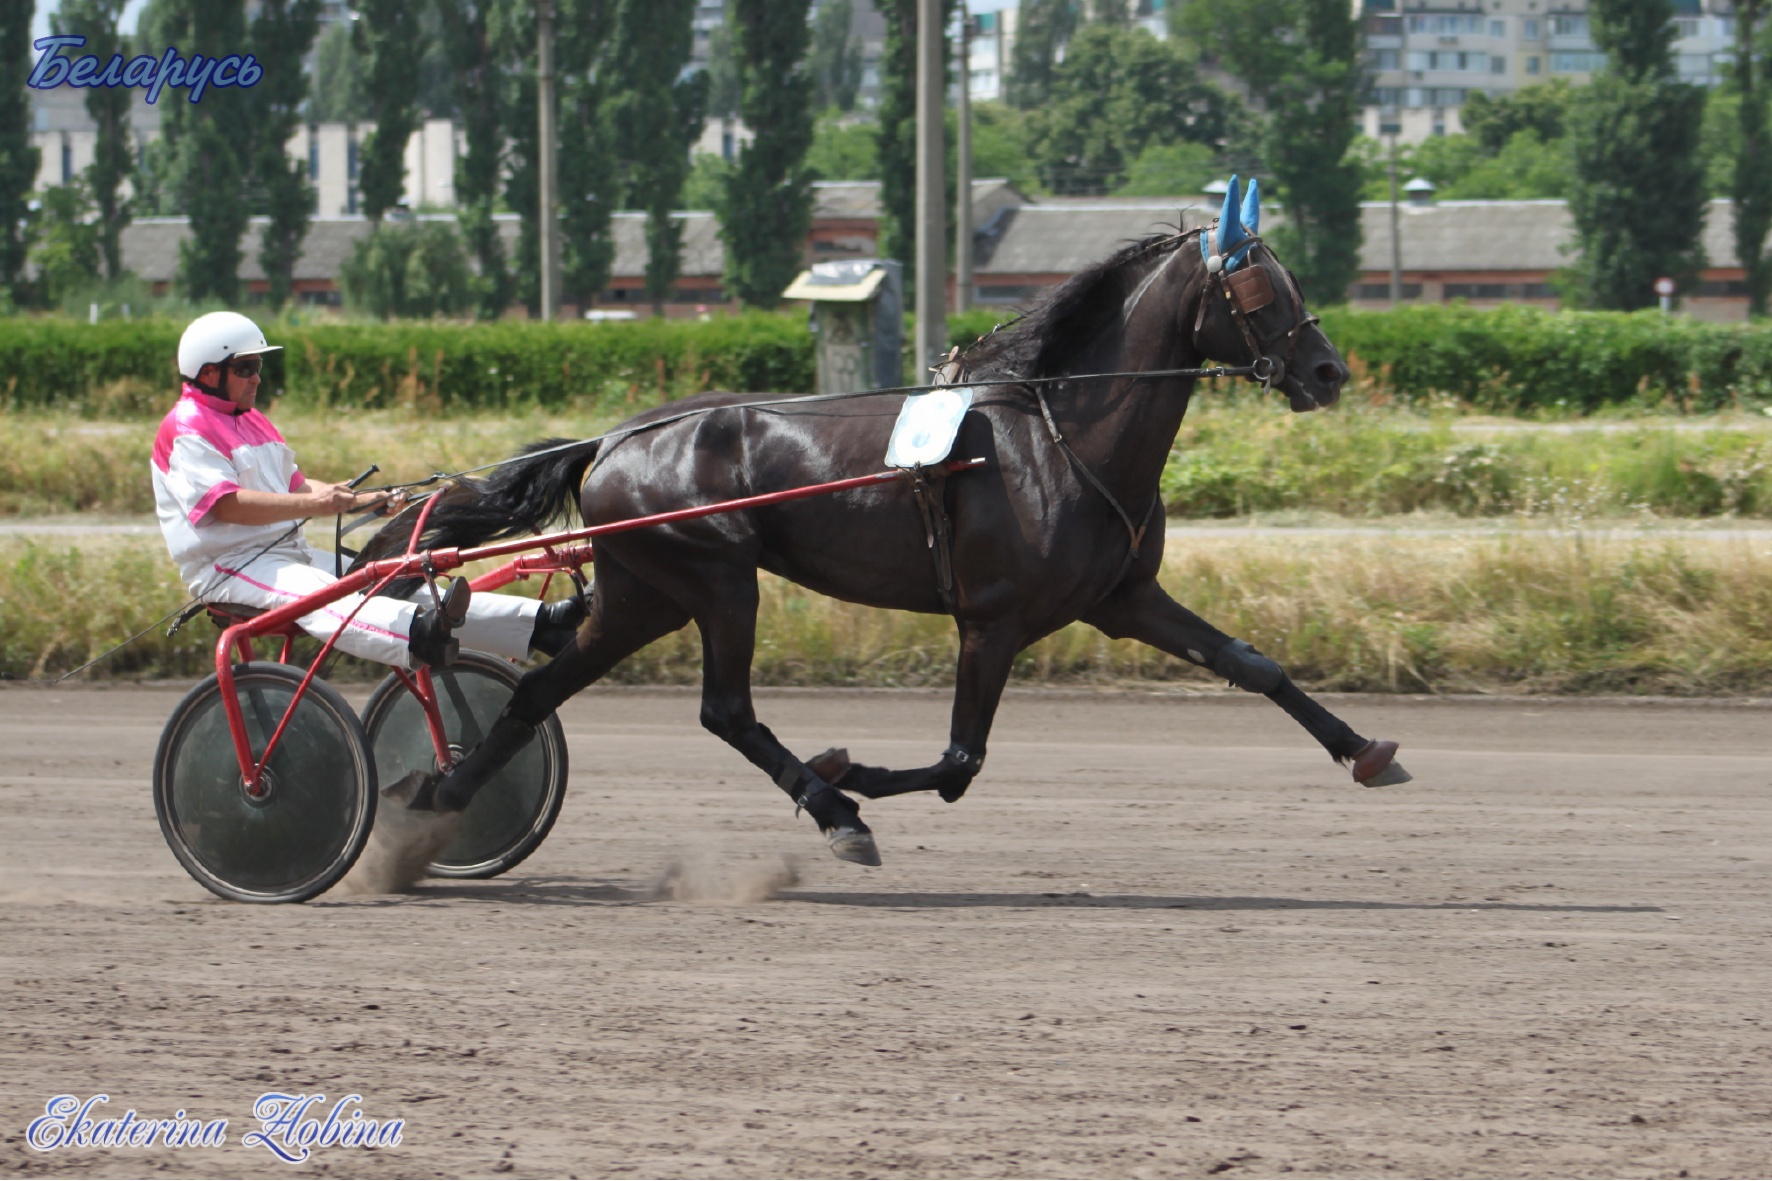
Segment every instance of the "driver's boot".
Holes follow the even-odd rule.
[[[447,667],[454,663],[459,653],[459,643],[450,633],[465,622],[472,593],[467,578],[454,578],[441,598],[440,608],[419,610],[414,616],[409,639],[409,651],[417,662],[435,668]]]

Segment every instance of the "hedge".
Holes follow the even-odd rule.
[[[789,392],[810,390],[814,383],[812,339],[802,314],[751,314],[700,321],[647,320],[621,324],[421,323],[294,325],[275,329],[288,351],[267,370],[273,388],[327,405],[371,407],[406,404],[443,408],[555,407],[591,403],[617,413],[639,397],[662,400],[707,388]],[[1547,312],[1518,306],[1482,311],[1457,304],[1408,307],[1389,313],[1326,309],[1322,325],[1369,387],[1409,400],[1448,396],[1489,409],[1586,413],[1614,403],[1672,403],[1688,411],[1772,402],[1772,327],[1716,324],[1655,313]],[[94,327],[67,318],[0,318],[0,404],[16,409],[74,404],[148,409],[161,402],[174,379],[172,361],[181,326],[171,321],[106,322]],[[984,309],[949,319],[950,340],[964,345],[1014,312]]]
[[[801,391],[813,387],[813,355],[804,317],[752,314],[705,321],[646,320],[614,324],[547,324],[515,321],[480,325],[412,322],[278,326],[273,334],[286,350],[266,367],[271,389],[329,405],[369,407],[410,404],[449,408],[498,408],[516,404],[552,407],[585,402],[631,402],[635,391],[659,400],[713,387],[747,391]],[[177,381],[173,359],[182,325],[164,320],[86,324],[62,318],[0,319],[0,400],[13,409],[119,400],[106,387],[129,383],[162,399]]]
[[[1485,311],[1456,304],[1405,307],[1393,312],[1358,312],[1339,307],[1323,313],[1323,328],[1355,367],[1379,388],[1409,400],[1445,394],[1482,407],[1505,411],[1538,410],[1585,413],[1618,403],[1668,403],[1696,412],[1772,401],[1772,325],[1719,324],[1649,312],[1551,312],[1515,305]]]

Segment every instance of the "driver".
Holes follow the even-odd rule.
[[[177,359],[183,382],[180,399],[162,421],[152,452],[152,476],[158,518],[166,543],[187,587],[202,601],[270,609],[335,583],[296,523],[308,518],[382,506],[385,513],[399,508],[403,494],[357,493],[345,485],[306,479],[280,433],[255,406],[264,354],[277,351],[250,318],[231,312],[213,312],[195,319],[182,334]],[[341,631],[335,647],[356,656],[401,668],[449,665],[462,646],[520,660],[534,648],[552,656],[569,641],[584,615],[579,598],[550,603],[507,595],[472,596],[466,578],[451,581],[438,609],[395,598],[351,595],[298,619],[298,627],[322,641]]]

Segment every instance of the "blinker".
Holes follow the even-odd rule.
[[[1275,293],[1266,270],[1259,266],[1250,266],[1227,276],[1226,284],[1232,299],[1243,315],[1249,315],[1274,303]]]

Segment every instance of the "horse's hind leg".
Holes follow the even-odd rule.
[[[688,612],[609,558],[599,556],[590,613],[573,640],[548,663],[525,674],[485,739],[462,759],[435,787],[435,791],[417,794],[410,806],[448,811],[463,809],[482,786],[534,739],[536,727],[564,701],[602,677],[622,659],[690,622]]]
[[[879,854],[869,827],[862,821],[857,805],[796,758],[755,715],[750,683],[758,603],[755,569],[710,579],[695,618],[703,639],[703,678],[702,724],[768,775],[797,805],[810,813],[839,859],[865,865],[880,865]]]
[[[1354,778],[1368,787],[1407,782],[1410,777],[1395,761],[1396,742],[1364,738],[1292,683],[1279,665],[1240,640],[1233,639],[1174,601],[1152,578],[1123,584],[1082,618],[1111,637],[1137,639],[1174,656],[1212,670],[1246,691],[1263,693],[1303,726],[1336,760],[1350,764]]]

